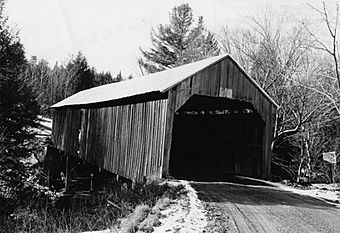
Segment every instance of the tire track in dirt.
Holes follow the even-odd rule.
[[[221,213],[214,213],[215,216],[224,217],[229,224],[224,227],[233,232],[295,232],[340,232],[340,209],[337,207],[316,199],[290,193],[275,187],[254,186],[250,185],[227,183],[202,183],[197,182],[191,184],[201,195],[207,206],[214,205],[213,211]],[[212,227],[206,232],[228,232],[220,227],[215,231]],[[223,218],[214,224],[217,225],[223,221]]]
[[[267,232],[276,233],[279,225],[276,221],[272,219],[268,219],[268,213],[259,208],[255,207],[254,205],[242,204],[235,204],[241,202],[240,197],[242,198],[242,202],[245,201],[248,203],[255,201],[250,198],[244,196],[236,195],[229,193],[222,189],[218,191],[212,191],[215,195],[228,203],[225,206],[230,209],[235,222],[240,232]]]

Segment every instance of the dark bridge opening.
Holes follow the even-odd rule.
[[[200,96],[193,96],[176,112],[174,123],[170,161],[170,174],[175,177],[196,180],[220,180],[227,175],[232,174],[237,174],[255,177],[260,177],[261,171],[261,161],[263,138],[263,122],[250,103],[246,102],[223,98]]]

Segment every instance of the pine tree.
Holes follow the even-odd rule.
[[[53,102],[54,97],[54,93],[56,89],[55,82],[51,78],[51,70],[46,60],[39,60],[35,57],[32,57],[27,66],[25,74],[25,83],[31,87],[36,97],[41,110],[41,113],[45,115],[49,112],[49,108]]]
[[[92,69],[92,70],[95,75],[95,85],[98,86],[108,84],[114,82],[114,81],[110,72],[104,72],[96,73],[95,69]]]
[[[98,86],[112,83],[119,82],[123,80],[121,72],[119,72],[115,78],[113,78],[111,73],[109,72],[104,72],[96,73],[94,70],[95,74],[95,78],[96,82],[95,81],[96,86]]]
[[[140,49],[143,57],[138,60],[139,66],[148,73],[152,73],[200,60],[212,56],[218,55],[220,51],[217,41],[213,33],[207,30],[204,25],[203,17],[198,17],[198,22],[195,24],[191,7],[187,3],[176,7],[175,6],[170,14],[170,24],[160,24],[156,30],[152,29],[151,34],[151,39],[153,47],[148,51]]]
[[[39,109],[32,91],[24,82],[23,75],[27,63],[23,47],[19,40],[18,36],[7,24],[7,17],[4,16],[4,1],[0,0],[0,197],[3,192],[15,192],[22,189],[25,178],[25,171],[21,159],[29,156],[30,148],[28,146],[33,135],[29,128],[36,126],[36,120]]]
[[[66,66],[67,71],[69,78],[66,88],[67,90],[67,96],[73,95],[74,94],[78,92],[95,86],[95,75],[93,71],[89,66],[86,59],[81,52],[78,52],[76,58],[71,60]]]

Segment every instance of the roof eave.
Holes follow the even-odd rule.
[[[205,67],[204,67],[201,69],[195,72],[184,79],[180,81],[178,81],[174,83],[168,87],[163,89],[160,89],[161,92],[164,93],[176,86],[180,83],[190,78],[200,72],[211,67],[212,66],[225,59],[228,57],[230,57],[229,54],[225,54],[225,55],[214,62]]]
[[[232,56],[228,55],[229,57],[234,63],[241,71],[260,91],[276,108],[279,108],[279,106],[269,95],[255,80],[251,77],[247,73],[236,61]]]

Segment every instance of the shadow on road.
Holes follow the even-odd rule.
[[[210,174],[212,173],[206,174],[191,173],[189,174],[184,174],[175,178],[182,179],[183,179],[196,182],[225,182],[239,184],[257,186],[269,186],[273,187],[274,186],[270,184],[256,179],[245,177],[226,174],[228,175],[218,174]]]
[[[191,185],[198,193],[200,199],[206,202],[220,202],[250,205],[263,205],[276,206],[280,209],[280,206],[291,206],[315,209],[328,209],[332,207],[337,208],[337,206],[312,197],[297,194],[282,190],[276,187],[268,185],[258,184],[260,186],[256,186],[257,182],[247,181],[247,178],[240,178],[236,177],[232,183],[216,182],[211,183],[207,182],[192,182]]]

